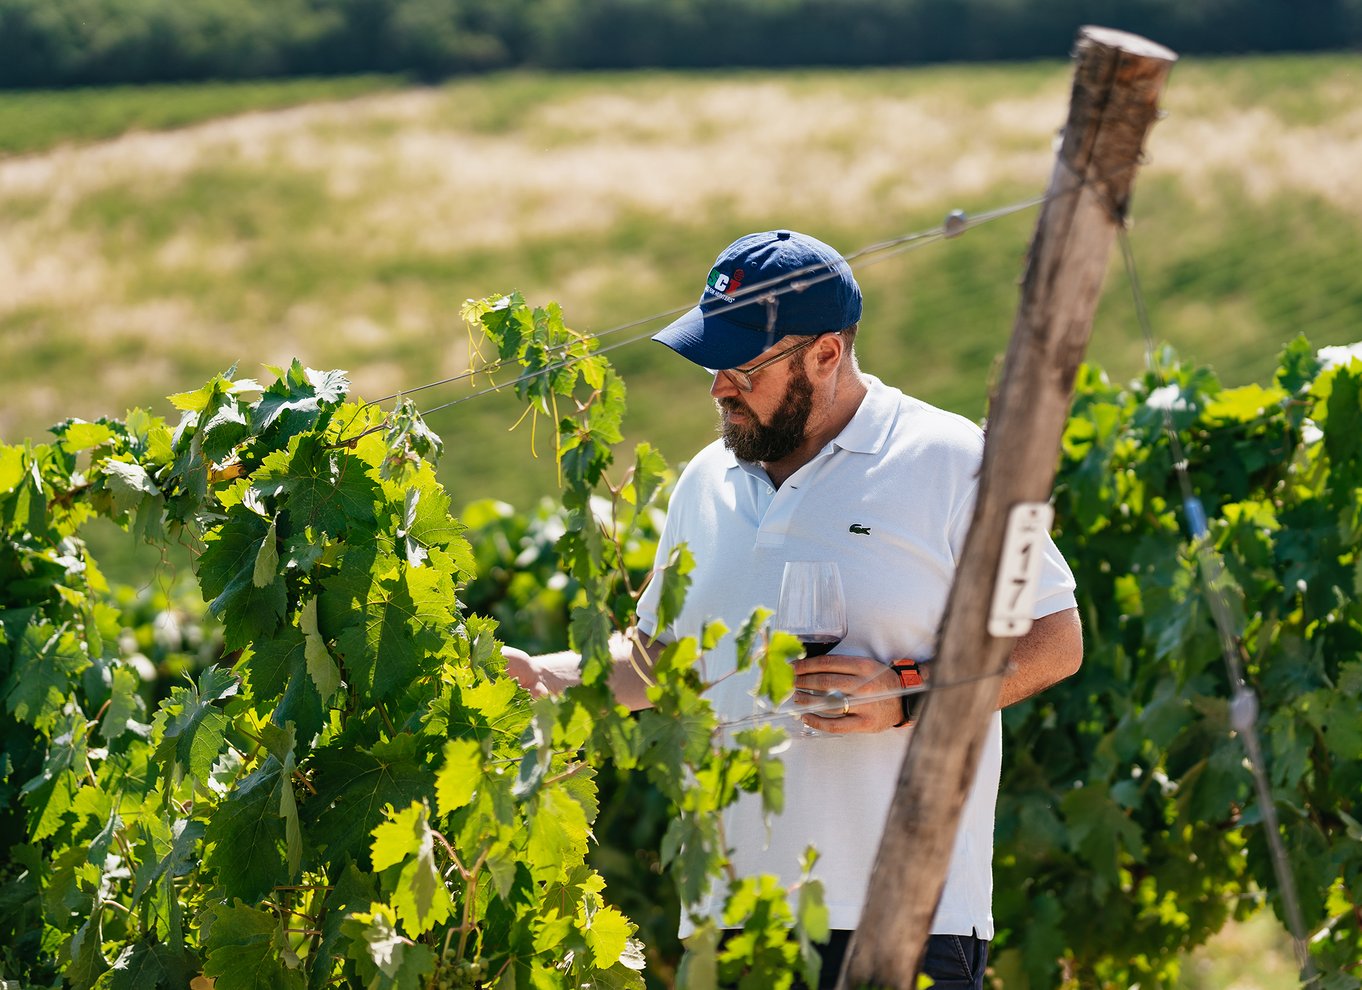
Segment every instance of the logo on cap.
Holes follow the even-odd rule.
[[[734,295],[741,286],[744,276],[744,270],[740,268],[736,270],[730,275],[723,274],[718,267],[711,270],[707,282],[707,289],[729,302],[735,301]]]

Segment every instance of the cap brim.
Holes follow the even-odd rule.
[[[664,344],[686,359],[704,368],[714,370],[734,368],[749,362],[765,351],[783,335],[779,334],[769,335],[726,319],[714,313],[704,313],[702,306],[697,306],[654,335],[652,339]]]

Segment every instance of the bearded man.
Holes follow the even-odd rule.
[[[879,840],[915,721],[908,696],[893,693],[920,680],[921,664],[930,659],[973,512],[984,438],[974,423],[904,394],[860,370],[853,348],[862,313],[862,292],[843,256],[819,240],[790,230],[747,234],[722,251],[711,269],[698,305],[653,338],[711,373],[722,435],[688,463],[674,490],[655,561],[660,569],[682,542],[696,559],[684,608],[669,629],[657,628],[660,582],[651,582],[639,602],[638,627],[654,660],[666,643],[694,635],[714,619],[737,631],[756,606],[776,607],[787,561],[835,561],[844,587],[848,632],[832,653],[796,660],[796,701],[818,701],[802,719],[816,734],[795,737],[785,756],[785,809],[768,824],[756,795],[744,795],[724,816],[737,875],[775,874],[788,886],[799,877],[801,855],[810,843],[820,852],[814,875],[823,883],[834,938],[823,949],[822,985],[832,988],[864,903]],[[1001,761],[1001,718],[995,712],[966,805],[925,955],[924,971],[939,990],[982,990],[989,938],[995,933],[991,910],[994,813]],[[1071,571],[1047,539],[1030,633],[1017,640],[999,690],[998,708],[1015,703],[1077,671],[1083,649]],[[732,633],[704,656],[710,698],[721,720],[752,715],[757,671],[738,672]],[[533,658],[508,648],[508,670],[534,693],[555,692],[576,681],[579,659],[571,652]],[[645,688],[623,645],[610,682],[619,701],[635,709],[648,706]],[[722,919],[722,895],[684,908],[683,937],[700,917]]]

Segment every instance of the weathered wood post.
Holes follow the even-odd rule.
[[[904,763],[880,846],[864,913],[840,976],[839,988],[912,988],[945,878],[959,819],[998,696],[999,680],[988,675],[1004,666],[1014,639],[991,636],[987,628],[1009,511],[1019,503],[1048,501],[1074,380],[1085,351],[1112,242],[1124,217],[1145,137],[1157,115],[1157,101],[1177,55],[1136,35],[1086,26],[1078,34],[1070,113],[1028,256],[1019,309],[987,431],[977,505],[941,629],[932,677],[952,689],[930,694]]]

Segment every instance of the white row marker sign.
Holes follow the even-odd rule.
[[[1043,554],[1043,541],[1047,537],[1053,517],[1053,507],[1047,502],[1025,502],[1014,505],[1009,512],[988,624],[988,634],[998,638],[1023,636],[1032,626],[1032,610],[1036,599],[1038,575]]]

